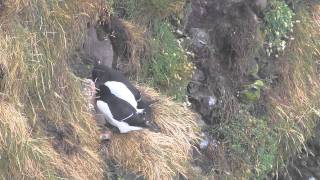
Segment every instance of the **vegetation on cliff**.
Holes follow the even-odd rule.
[[[0,179],[57,179],[61,178],[82,179],[102,179],[108,177],[108,162],[103,158],[106,153],[126,170],[142,175],[148,179],[171,179],[180,176],[203,179],[220,178],[243,178],[262,179],[268,176],[276,176],[279,170],[285,169],[289,158],[302,151],[308,152],[307,141],[312,136],[320,118],[319,40],[320,19],[320,3],[312,0],[300,1],[269,0],[265,9],[257,14],[251,0],[246,0],[237,2],[213,0],[206,4],[199,1],[169,0],[108,0],[101,2],[78,0],[26,1],[6,0],[0,14],[0,103]],[[113,47],[115,51],[128,53],[118,54],[119,58],[127,58],[129,63],[128,70],[133,79],[158,89],[161,95],[146,86],[139,87],[157,101],[153,107],[155,120],[162,128],[162,133],[145,132],[128,135],[115,135],[106,152],[99,150],[98,129],[87,106],[87,102],[81,91],[81,80],[70,69],[72,55],[81,44],[86,32],[86,22],[95,22],[102,9],[101,5],[105,6],[117,17],[115,25],[124,35],[124,39]],[[199,87],[198,101],[190,102],[207,124],[201,129],[217,144],[210,143],[207,149],[201,151],[203,158],[213,163],[200,172],[194,170],[190,153],[199,136],[196,123],[197,115],[185,107],[189,102],[181,103],[189,93],[187,88],[190,81]],[[201,27],[208,37],[208,41],[201,41],[201,48],[192,48],[196,32]],[[191,12],[207,16],[196,22],[186,18]],[[225,7],[225,10],[202,8],[209,6]],[[195,28],[191,31],[188,23],[195,23]],[[170,96],[179,102],[174,102],[165,96]],[[202,76],[194,72],[204,71]],[[208,103],[214,108],[201,105]],[[206,101],[207,95],[212,101]],[[181,31],[185,27],[186,34]]]

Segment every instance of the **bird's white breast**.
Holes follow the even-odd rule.
[[[126,101],[130,104],[135,108],[137,108],[137,101],[136,101],[134,96],[132,92],[128,89],[126,85],[120,82],[114,81],[108,81],[103,85],[105,85],[110,88],[111,93],[118,97],[119,98]]]
[[[103,113],[105,117],[106,117],[108,121],[112,121],[113,120],[113,116],[109,107],[108,104],[100,100],[97,100],[97,107],[101,113]]]

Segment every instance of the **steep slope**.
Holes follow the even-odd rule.
[[[80,44],[86,29],[85,24],[98,10],[98,4],[94,1],[21,1],[9,0],[4,2],[5,8],[1,11],[0,50],[0,64],[5,73],[1,76],[0,131],[0,178],[5,179],[56,179],[60,178],[77,179],[103,179],[104,164],[97,152],[98,145],[97,132],[94,122],[86,107],[85,101],[81,94],[80,81],[68,70],[68,59],[75,46]]]

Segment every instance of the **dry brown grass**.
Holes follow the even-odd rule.
[[[136,25],[132,22],[126,21],[117,17],[111,13],[108,9],[104,9],[104,11],[100,13],[98,23],[102,25],[98,28],[102,28],[105,34],[108,35],[111,41],[115,55],[114,56],[114,62],[116,59],[118,68],[128,75],[135,76],[137,75],[141,68],[140,59],[143,54],[148,46],[145,37],[145,29],[142,28]]]
[[[50,142],[50,138],[33,138],[30,126],[28,124],[28,120],[19,112],[14,107],[14,106],[4,102],[1,102],[0,111],[0,119],[1,121],[0,126],[1,130],[0,137],[0,149],[1,153],[0,168],[1,179],[44,179],[51,178],[55,179],[59,177],[66,177],[76,179],[96,179],[102,176],[102,168],[101,163],[96,153],[84,147],[82,153],[74,156],[69,156],[62,154],[60,154],[55,150]],[[89,169],[86,167],[92,167]]]
[[[320,45],[316,40],[320,38],[319,33],[320,25],[316,22],[319,15],[319,5],[317,6],[303,7],[296,13],[296,17],[301,20],[301,24],[296,24],[294,30],[294,36],[295,40],[291,42],[286,50],[285,55],[278,60],[278,69],[281,81],[271,94],[270,98],[271,102],[271,112],[270,112],[272,123],[278,124],[276,128],[279,136],[279,143],[282,149],[280,154],[281,158],[286,159],[288,155],[295,153],[300,150],[312,133],[319,117],[320,101],[320,90],[319,92],[320,85],[319,78],[316,66],[317,61],[320,57],[319,49]]]
[[[190,159],[190,151],[193,145],[199,138],[199,136],[196,122],[199,117],[181,104],[174,102],[167,98],[160,95],[151,88],[141,86],[140,89],[142,93],[150,97],[154,100],[159,100],[154,104],[152,106],[153,116],[155,117],[154,121],[158,124],[161,129],[161,133],[155,133],[148,130],[126,134],[116,134],[114,135],[109,148],[109,152],[112,158],[118,161],[120,165],[151,180],[166,179],[171,179],[179,173],[185,175],[188,169],[188,163]]]
[[[96,126],[86,107],[85,100],[82,96],[79,79],[70,72],[68,66],[69,55],[80,42],[86,29],[85,24],[94,17],[98,9],[97,1],[60,1],[56,0],[50,1],[34,1],[8,0],[0,18],[1,27],[0,34],[0,65],[6,69],[6,74],[1,81],[0,132],[0,147],[1,163],[0,174],[3,179],[27,179],[55,179],[59,178],[82,179],[101,179],[103,175],[103,162],[99,159],[97,151],[98,145]],[[52,132],[47,131],[49,125],[57,129],[62,129],[68,124],[73,131],[62,138],[61,142],[79,149],[70,155],[53,147],[55,143],[60,141]]]
[[[126,68],[131,74],[132,75],[137,75],[139,71],[140,73],[141,67],[141,63],[140,59],[144,52],[147,47],[146,39],[144,38],[145,32],[145,30],[135,25],[131,22],[126,21],[122,21],[125,32],[126,30],[127,38],[126,45],[125,45],[129,53],[130,53],[128,67]]]

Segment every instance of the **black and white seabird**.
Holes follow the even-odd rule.
[[[141,94],[139,90],[133,85],[131,83],[122,73],[115,70],[107,66],[99,64],[98,64],[96,65],[95,65],[92,71],[92,80],[96,82],[96,87],[98,87],[108,81],[114,81],[123,83],[132,93],[134,96],[137,102],[140,102],[141,100]]]
[[[97,92],[96,96],[97,100],[97,107],[103,114],[108,122],[119,129],[120,133],[127,133],[131,131],[133,131],[142,130],[145,123],[145,119],[143,118],[144,114],[138,114],[136,108],[134,108],[131,104],[124,100],[118,97],[111,93],[111,91],[108,86],[104,85],[100,85]]]

